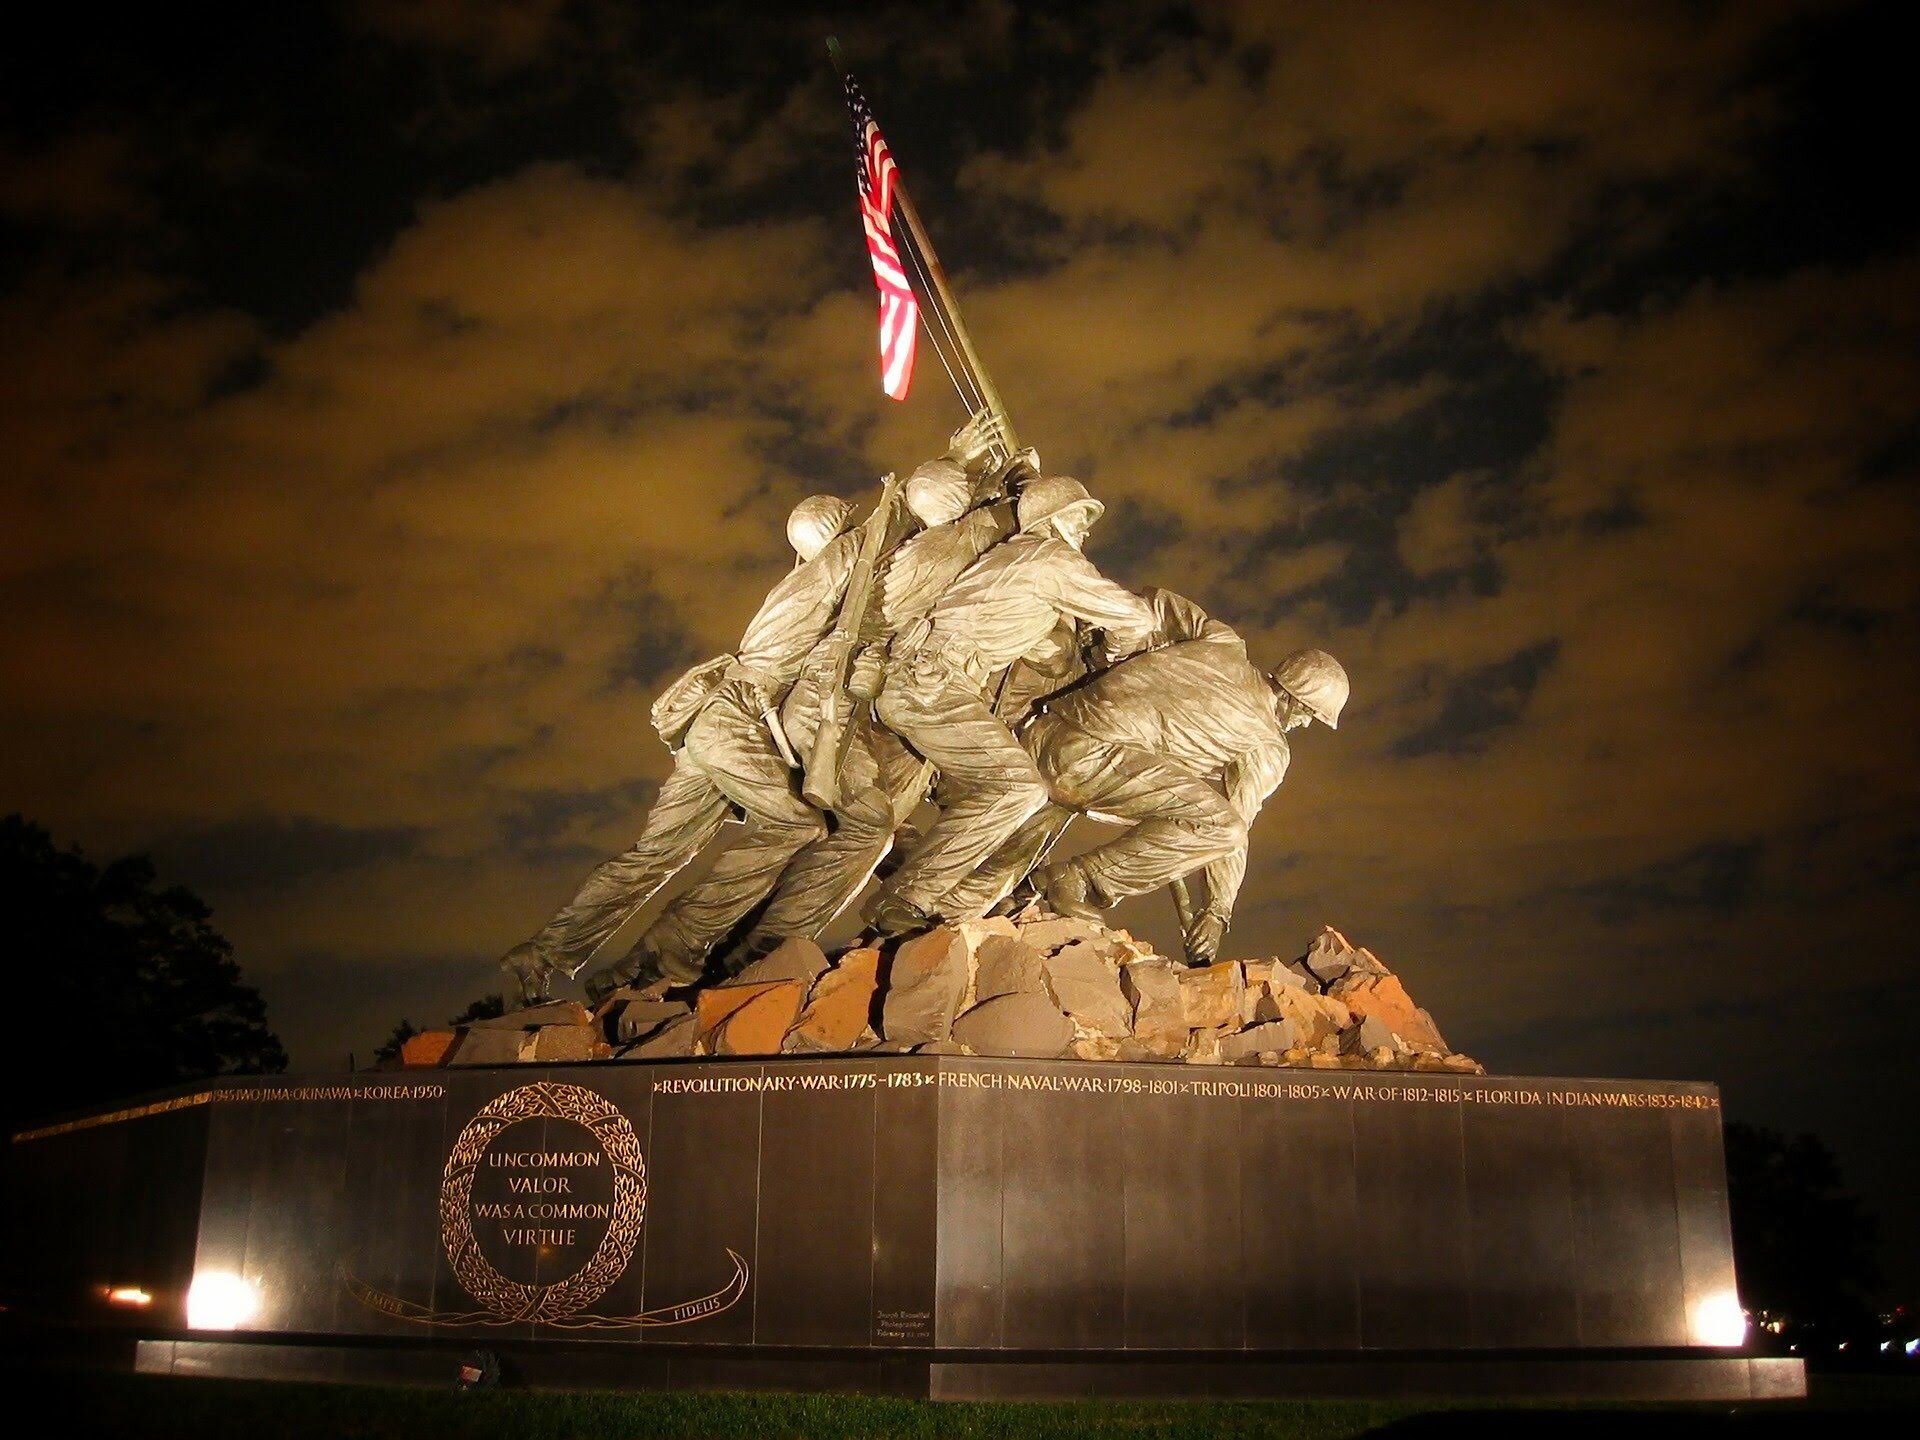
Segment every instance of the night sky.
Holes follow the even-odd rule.
[[[1325,922],[1378,951],[1460,1047],[1502,1072],[1716,1079],[1733,1117],[1824,1135],[1884,1220],[1894,1280],[1914,1274],[1920,703],[1916,703],[1920,289],[1907,49],[1886,11],[1820,4],[1115,5],[1030,18],[1010,5],[807,7],[366,0],[329,6],[148,6],[144,20],[70,6],[0,56],[1,800],[100,858],[139,848],[210,900],[300,1070],[362,1062],[401,1014],[434,1021],[497,983],[492,963],[637,830],[668,757],[645,721],[648,700],[680,666],[726,648],[785,565],[783,515],[806,492],[870,495],[876,475],[938,453],[962,412],[929,352],[908,404],[879,394],[872,287],[854,208],[851,137],[822,42],[836,32],[878,112],[1023,437],[1110,505],[1087,550],[1114,579],[1188,592],[1271,660],[1312,643],[1346,662],[1355,693],[1340,732],[1310,731],[1260,825],[1230,954],[1298,953]],[[1120,918],[1170,946],[1171,906],[1154,896]]]

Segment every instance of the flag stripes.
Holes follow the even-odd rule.
[[[910,388],[917,344],[919,307],[894,239],[890,218],[894,200],[896,167],[884,139],[857,84],[849,75],[845,81],[846,97],[854,127],[857,149],[857,178],[860,214],[879,297],[879,345],[883,390],[892,398],[904,401]]]

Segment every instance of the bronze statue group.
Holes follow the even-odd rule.
[[[870,933],[891,936],[1040,901],[1059,914],[1091,916],[1129,896],[1173,886],[1191,963],[1215,959],[1244,876],[1248,826],[1287,772],[1288,732],[1315,720],[1334,727],[1349,692],[1345,670],[1323,650],[1302,650],[1262,673],[1235,632],[1183,597],[1160,589],[1136,595],[1098,573],[1081,546],[1104,509],[1075,479],[1042,474],[1032,450],[1007,457],[995,422],[983,412],[955,435],[949,454],[921,466],[857,527],[847,501],[815,495],[794,508],[786,531],[798,559],[749,624],[736,651],[689,669],[653,704],[652,721],[675,758],[637,841],[598,867],[546,926],[502,961],[528,1003],[544,998],[553,975],[572,976],[734,820],[744,822],[701,877],[670,900],[626,954],[586,979],[594,1000],[622,986],[693,984],[711,968],[733,973],[790,937],[817,938],[857,898],[890,854],[899,859],[862,912]],[[1083,815],[1122,829],[1081,854],[1050,858],[1072,819]],[[931,799],[933,819],[916,833],[915,819]]]

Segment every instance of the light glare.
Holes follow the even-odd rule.
[[[196,1273],[189,1290],[187,1300],[187,1323],[190,1328],[208,1330],[229,1330],[238,1328],[252,1319],[259,1309],[260,1299],[257,1288],[242,1276],[224,1270]]]
[[[1735,1293],[1729,1289],[1710,1294],[1695,1302],[1689,1313],[1689,1330],[1695,1344],[1726,1348],[1743,1346],[1747,1340],[1748,1322]]]
[[[106,1290],[106,1298],[110,1304],[138,1307],[144,1307],[152,1303],[152,1295],[138,1286],[112,1286]]]

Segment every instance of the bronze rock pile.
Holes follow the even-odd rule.
[[[1032,908],[1015,916],[945,924],[883,948],[856,946],[831,959],[813,942],[792,939],[727,982],[673,998],[636,990],[617,991],[592,1012],[574,1001],[557,1001],[452,1030],[429,1031],[408,1040],[401,1061],[409,1066],[545,1063],[601,1059],[901,1053],[1284,1066],[1326,1069],[1481,1071],[1478,1063],[1449,1049],[1436,1026],[1377,957],[1328,927],[1301,958],[1228,961],[1193,969],[1160,955],[1125,931]]]

